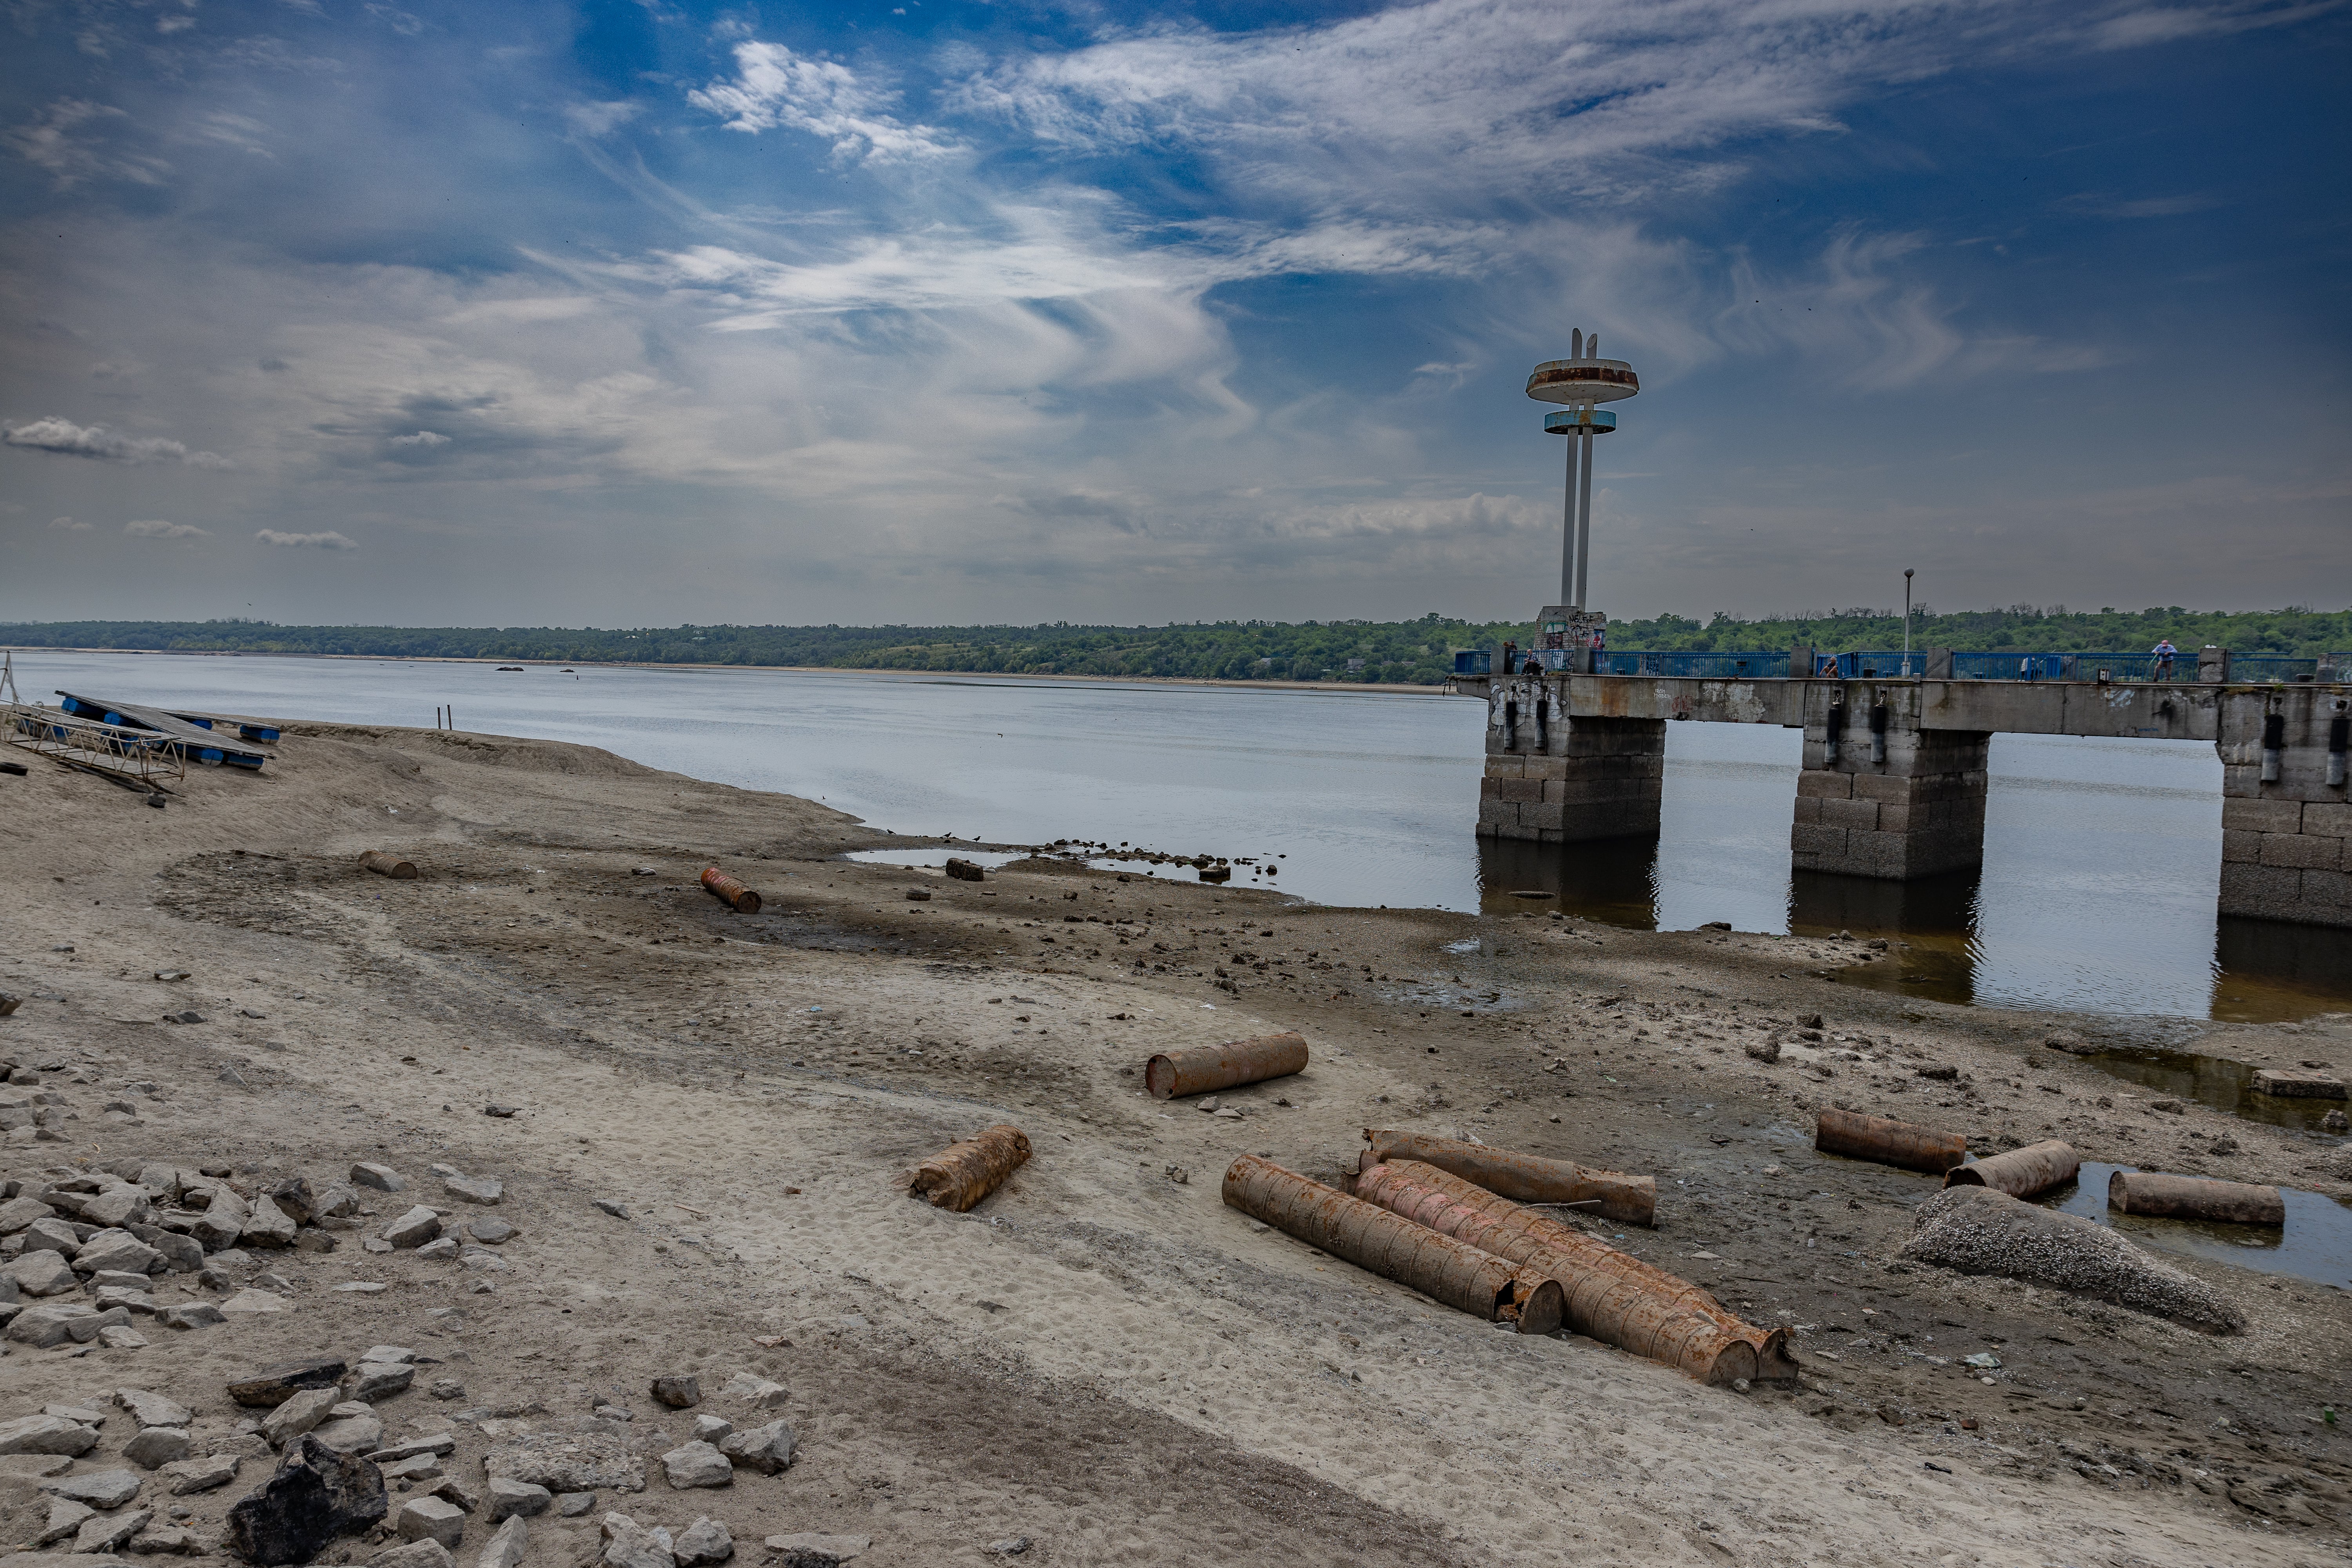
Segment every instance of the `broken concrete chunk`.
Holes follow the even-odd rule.
[[[135,1499],[142,1488],[142,1478],[133,1472],[121,1468],[55,1479],[40,1483],[40,1490],[52,1496],[66,1498],[101,1510],[111,1510]]]
[[[1930,1197],[1915,1214],[1913,1234],[1901,1249],[1905,1257],[1971,1273],[2004,1275],[2109,1301],[2225,1333],[2244,1328],[2244,1314],[2215,1288],[2151,1257],[2114,1231],[2085,1218],[2027,1203],[1988,1186],[1947,1187]]]
[[[164,1465],[160,1473],[168,1479],[169,1492],[174,1496],[191,1495],[214,1489],[233,1480],[238,1470],[241,1459],[236,1453],[224,1452],[199,1458],[193,1458]]]
[[[499,1478],[489,1480],[488,1489],[488,1520],[494,1523],[517,1516],[537,1516],[546,1512],[552,1504],[552,1494],[542,1486]]]
[[[230,1508],[226,1541],[232,1551],[257,1568],[313,1562],[335,1538],[367,1529],[385,1518],[387,1500],[377,1467],[356,1456],[330,1451],[311,1434],[295,1439],[268,1483]]]
[[[400,1509],[394,1520],[395,1531],[405,1541],[434,1540],[449,1549],[457,1545],[462,1538],[465,1521],[464,1511],[447,1501],[429,1497],[408,1501]]]
[[[265,1365],[248,1377],[227,1384],[226,1392],[237,1405],[274,1410],[300,1392],[336,1388],[347,1371],[347,1364],[341,1357],[323,1356]]]
[[[517,1514],[507,1518],[494,1533],[477,1560],[476,1568],[517,1568],[523,1559],[528,1542],[528,1528],[523,1516]]]
[[[795,1447],[795,1436],[788,1423],[779,1420],[759,1427],[734,1433],[720,1440],[717,1447],[731,1460],[767,1474],[777,1473],[791,1465]]]
[[[698,1568],[725,1562],[733,1557],[735,1549],[731,1535],[723,1522],[705,1517],[698,1520],[676,1538],[673,1551],[677,1568]]]
[[[406,1181],[390,1167],[380,1163],[363,1162],[355,1163],[350,1168],[348,1180],[355,1186],[395,1193],[406,1190]]]
[[[153,1470],[165,1464],[186,1459],[194,1449],[189,1434],[185,1429],[154,1426],[142,1429],[123,1448],[123,1458],[145,1469]]]

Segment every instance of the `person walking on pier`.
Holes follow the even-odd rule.
[[[2162,637],[2151,651],[2155,661],[2152,679],[2158,681],[2168,681],[2172,679],[2174,664],[2178,650],[2168,637]]]

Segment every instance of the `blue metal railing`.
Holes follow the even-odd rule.
[[[1991,652],[1954,652],[1952,678],[1963,679],[2056,680],[2063,679],[2066,655],[2055,653]]]
[[[1790,653],[1780,651],[1685,651],[1613,650],[1593,655],[1592,672],[1602,675],[1728,679],[1778,679],[1808,673],[1818,679],[1920,679],[1927,675],[1927,650],[1915,647],[1906,658],[1901,650],[1864,650],[1842,653],[1816,652],[1811,672],[1791,670]],[[2097,652],[1953,651],[1950,679],[1970,680],[2021,680],[2197,683],[2199,677],[2198,650],[2181,649],[2168,662],[2150,653]],[[2352,653],[2305,657],[2231,654],[2227,677],[2231,683],[2286,683],[2315,679],[2322,682],[2352,680]],[[1564,670],[1579,657],[1570,650],[1528,650],[1546,670]]]
[[[1595,656],[1595,674],[1733,679],[1785,679],[1789,674],[1790,655],[1786,650],[1665,651],[1626,650],[1603,652]]]
[[[2320,661],[2316,657],[2298,658],[2285,656],[2240,655],[2232,653],[2229,661],[2229,679],[2233,682],[2290,682],[2302,679],[2317,679]]]

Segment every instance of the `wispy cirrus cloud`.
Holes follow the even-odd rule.
[[[210,531],[194,525],[175,523],[162,520],[135,520],[126,523],[122,531],[130,537],[163,541],[198,540],[210,537]]]
[[[353,551],[359,549],[358,543],[338,531],[296,532],[263,528],[253,535],[257,542],[276,547],[315,548],[334,552]]]
[[[935,158],[958,150],[950,134],[931,126],[902,121],[892,111],[899,94],[874,87],[839,61],[804,57],[780,44],[751,40],[738,44],[733,51],[737,78],[688,92],[688,101],[722,119],[728,129],[751,133],[782,128],[803,131],[831,142],[835,157],[881,162]]]
[[[19,426],[0,427],[0,443],[93,460],[139,465],[175,463],[204,468],[223,469],[235,466],[227,459],[209,451],[191,450],[184,443],[165,437],[131,437],[99,425],[82,426],[58,416],[48,416]]]
[[[37,118],[6,132],[0,139],[23,159],[48,172],[59,191],[93,180],[118,179],[142,184],[161,184],[172,167],[160,157],[110,144],[110,132],[126,127],[130,117],[119,108],[83,99],[59,99],[50,103]]]

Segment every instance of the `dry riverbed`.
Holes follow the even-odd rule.
[[[1874,956],[1862,943],[1612,930],[1570,920],[1336,909],[1028,859],[975,884],[836,857],[895,840],[809,802],[692,782],[579,747],[417,731],[295,726],[262,777],[200,771],[166,809],[45,763],[0,785],[11,846],[0,924],[0,988],[28,998],[0,1027],[16,1105],[4,1173],[23,1194],[142,1186],[157,1216],[222,1185],[243,1205],[301,1176],[319,1212],[282,1247],[246,1242],[136,1289],[79,1282],[37,1300],[110,1317],[89,1340],[5,1344],[0,1418],[105,1416],[86,1453],[0,1457],[0,1530],[28,1547],[49,1531],[59,1484],[127,1470],[137,1495],[41,1550],[225,1555],[232,1505],[267,1481],[279,1457],[228,1385],[277,1361],[342,1358],[345,1435],[432,1457],[390,1484],[386,1529],[341,1538],[323,1560],[359,1563],[441,1531],[462,1563],[658,1566],[655,1528],[687,1563],[725,1526],[737,1562],[971,1563],[2314,1563],[2341,1560],[2352,1510],[2342,1426],[2352,1302],[2336,1288],[2165,1254],[2243,1311],[2247,1331],[2226,1337],[2063,1293],[1904,1261],[1898,1251],[1934,1179],[1814,1153],[1810,1112],[1832,1103],[1962,1131],[1979,1152],[2063,1135],[2086,1158],[2352,1194],[2336,1142],[2160,1100],[2063,1050],[2198,1030],[1927,1005],[1818,977]],[[1479,1140],[1658,1177],[1658,1228],[1591,1227],[1793,1337],[1800,1386],[1710,1389],[1587,1340],[1505,1334],[1246,1222],[1218,1201],[1220,1173],[1242,1152],[1333,1180],[1381,1124]],[[1307,1072],[1199,1102],[1153,1102],[1141,1089],[1151,1052],[1282,1028],[1312,1042]],[[998,1120],[1024,1127],[1036,1153],[1005,1187],[964,1216],[910,1201],[899,1178],[928,1152]],[[605,1456],[594,1498],[498,1537],[490,1480],[551,1442]],[[2209,1032],[2200,1047],[2263,1065],[2352,1061],[2342,1021]],[[237,1461],[226,1484],[179,1492],[127,1389],[185,1407],[186,1463]],[[711,1464],[693,1442],[787,1424],[790,1465]],[[695,886],[714,860],[763,893],[761,914],[736,915]],[[418,1205],[448,1245],[370,1249]],[[370,847],[413,858],[415,882],[362,871]],[[698,1404],[657,1400],[659,1377],[697,1378]],[[373,1348],[411,1376],[357,1371]]]

